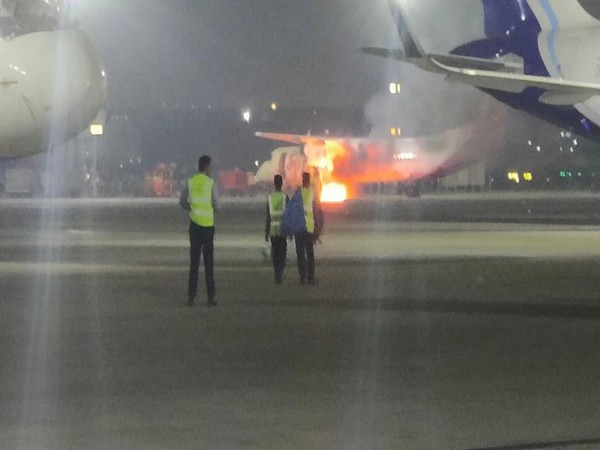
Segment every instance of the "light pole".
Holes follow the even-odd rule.
[[[90,133],[92,136],[93,141],[92,158],[92,168],[91,172],[92,194],[93,197],[98,197],[98,185],[97,162],[98,142],[99,138],[103,135],[104,128],[102,124],[92,124],[90,127]]]

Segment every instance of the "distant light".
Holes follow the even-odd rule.
[[[390,132],[391,136],[395,136],[400,137],[402,134],[402,129],[397,127],[392,127],[390,130]]]
[[[395,155],[394,154],[394,159],[405,161],[413,160],[416,159],[416,155],[414,153],[410,152],[402,152],[404,153],[399,153]]]
[[[574,148],[572,147],[570,147],[570,152],[573,153],[574,153]]]
[[[277,103],[273,102],[272,102],[270,106],[271,108],[271,110],[275,111],[279,108],[278,107]]]
[[[249,110],[245,110],[244,112],[243,110],[242,117],[245,122],[250,123],[251,117],[251,111]]]
[[[532,182],[533,180],[533,174],[530,172],[525,172],[523,175],[523,180],[527,182]]]
[[[254,163],[256,167],[259,167],[259,162],[257,159]]]
[[[537,146],[536,149],[537,152],[541,152],[541,146]]]
[[[574,146],[578,146],[578,139],[574,139],[573,142]]]
[[[90,133],[94,136],[99,136],[103,135],[103,125],[101,124],[92,124],[90,127]]]
[[[512,181],[518,184],[520,183],[520,176],[518,172],[510,172],[507,174],[509,182],[510,181]]]
[[[400,83],[390,83],[389,88],[390,93],[393,95],[397,95],[401,93],[402,89],[402,87]]]
[[[532,146],[533,144],[534,143],[530,140],[527,141],[529,142],[527,142],[529,146]]]

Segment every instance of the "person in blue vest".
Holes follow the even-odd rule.
[[[282,219],[284,211],[289,199],[282,191],[283,180],[281,175],[274,175],[274,185],[275,191],[268,196],[265,235],[265,242],[271,242],[271,251],[274,270],[274,274],[275,284],[281,285],[287,257],[287,241],[282,229]]]
[[[295,242],[297,259],[301,285],[307,284],[315,284],[315,272],[314,245],[320,235],[321,227],[320,220],[316,225],[315,220],[315,215],[321,218],[320,208],[317,196],[311,186],[311,175],[305,171],[302,175],[302,183],[301,194],[305,217],[306,231],[295,235]]]
[[[204,264],[208,306],[216,306],[218,302],[215,301],[216,289],[214,277],[214,212],[217,207],[217,199],[213,180],[210,176],[211,172],[211,158],[205,154],[199,160],[199,173],[189,179],[180,199],[181,206],[189,212],[190,220],[189,228],[190,248],[190,261],[188,287],[188,306],[194,306],[197,290],[199,266],[201,253],[204,259]]]

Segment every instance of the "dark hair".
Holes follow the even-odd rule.
[[[310,177],[311,179],[310,173],[306,172],[303,172],[302,175],[302,179],[303,183],[311,182],[310,181]]]
[[[283,183],[283,179],[281,175],[275,175],[274,178],[274,186],[279,189],[281,188]]]
[[[211,162],[211,157],[207,155],[202,155],[204,156],[201,156],[198,163],[198,168],[200,172],[205,171],[210,164]]]

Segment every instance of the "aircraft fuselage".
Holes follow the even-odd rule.
[[[79,28],[27,33],[7,40],[0,40],[0,158],[20,158],[43,152],[51,146],[64,142],[81,132],[95,119],[106,100],[106,87],[105,74],[98,54],[87,36]]]

